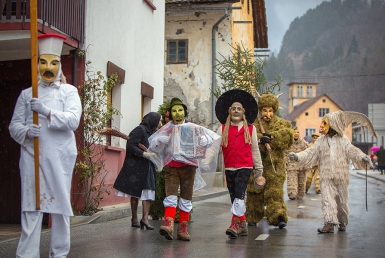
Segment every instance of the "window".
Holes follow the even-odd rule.
[[[326,99],[322,99],[322,102],[325,103],[326,103]]]
[[[323,117],[327,114],[329,113],[329,108],[320,108],[319,111],[319,117]]]
[[[167,43],[167,64],[176,64],[187,63],[188,59],[187,57],[188,49],[188,40],[184,39],[185,40],[168,40]]]
[[[316,132],[316,129],[314,128],[306,128],[305,131],[305,136],[311,135]]]
[[[305,116],[309,116],[309,113],[307,112],[305,112]]]
[[[297,88],[297,97],[302,97],[303,95],[303,86],[302,85],[298,85]]]
[[[311,85],[307,85],[306,92],[306,96],[311,98],[313,95],[313,90]]]

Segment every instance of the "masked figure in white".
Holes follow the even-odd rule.
[[[16,257],[40,257],[40,237],[43,213],[50,213],[52,220],[52,230],[49,257],[66,257],[70,249],[70,218],[73,214],[70,199],[70,190],[73,170],[77,155],[77,151],[74,131],[78,128],[82,110],[81,102],[77,90],[74,86],[64,83],[65,79],[62,74],[60,58],[64,37],[56,34],[44,34],[39,36],[39,65],[38,98],[32,98],[32,87],[28,88],[22,91],[18,98],[9,128],[10,133],[12,138],[21,145],[21,151],[19,164],[20,168],[22,199],[21,219],[22,231],[17,250]],[[34,137],[39,139],[40,195],[40,210],[36,209],[34,158]],[[33,111],[38,113],[38,125],[33,124]]]
[[[338,111],[325,115],[321,123],[319,131],[322,135],[317,140],[310,148],[298,153],[291,152],[289,155],[290,160],[297,161],[298,166],[307,167],[318,166],[320,173],[320,184],[322,191],[322,216],[324,220],[324,226],[318,229],[318,233],[334,233],[334,227],[338,227],[339,231],[345,231],[348,224],[348,217],[349,213],[348,200],[349,170],[350,159],[359,169],[364,169],[370,161],[370,157],[354,146],[353,146],[348,138],[343,132],[350,123],[355,122],[369,128],[373,136],[377,136],[370,121],[366,116],[360,113],[347,111]]]

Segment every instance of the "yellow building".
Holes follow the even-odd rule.
[[[340,110],[344,110],[326,94],[315,96],[317,83],[289,83],[289,114],[284,117],[287,120],[291,121],[293,125],[297,126],[302,137],[305,137],[319,131],[319,126],[324,115],[333,112]],[[352,139],[352,126],[351,123],[344,132],[351,142]]]

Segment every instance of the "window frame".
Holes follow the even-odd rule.
[[[303,85],[297,85],[297,97],[303,97]]]
[[[168,39],[166,44],[167,48],[166,59],[166,64],[170,65],[173,64],[187,64],[188,62],[188,39]],[[184,41],[185,43],[185,61],[179,61],[178,47],[178,43],[181,41]],[[172,42],[176,42],[176,55],[177,61],[175,62],[170,62],[170,49],[169,44]]]
[[[307,85],[306,90],[306,97],[310,97],[310,99],[313,95],[313,86],[311,85]]]
[[[310,135],[311,135],[317,131],[316,128],[305,128],[305,136]]]
[[[330,109],[328,108],[319,108],[319,117],[323,117],[327,114],[330,113]]]

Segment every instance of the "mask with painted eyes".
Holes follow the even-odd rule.
[[[296,129],[294,131],[294,140],[298,140],[299,138],[299,131],[300,130]]]
[[[181,105],[173,105],[171,109],[171,116],[175,124],[182,124],[184,122],[185,118],[185,111],[183,106]]]
[[[270,121],[273,117],[274,116],[274,112],[273,107],[263,107],[261,111],[263,120],[266,122],[270,122]]]
[[[49,54],[42,54],[39,58],[39,72],[41,77],[43,81],[49,83],[53,82],[57,78],[60,68],[61,63],[60,62],[60,57],[55,55]]]
[[[244,109],[241,103],[237,102],[234,102],[230,108],[229,112],[230,116],[230,118],[231,122],[236,123],[237,123],[243,120],[245,110]]]
[[[330,129],[330,125],[329,120],[325,117],[324,117],[321,122],[320,128],[319,129],[319,133],[326,135],[329,131]]]

